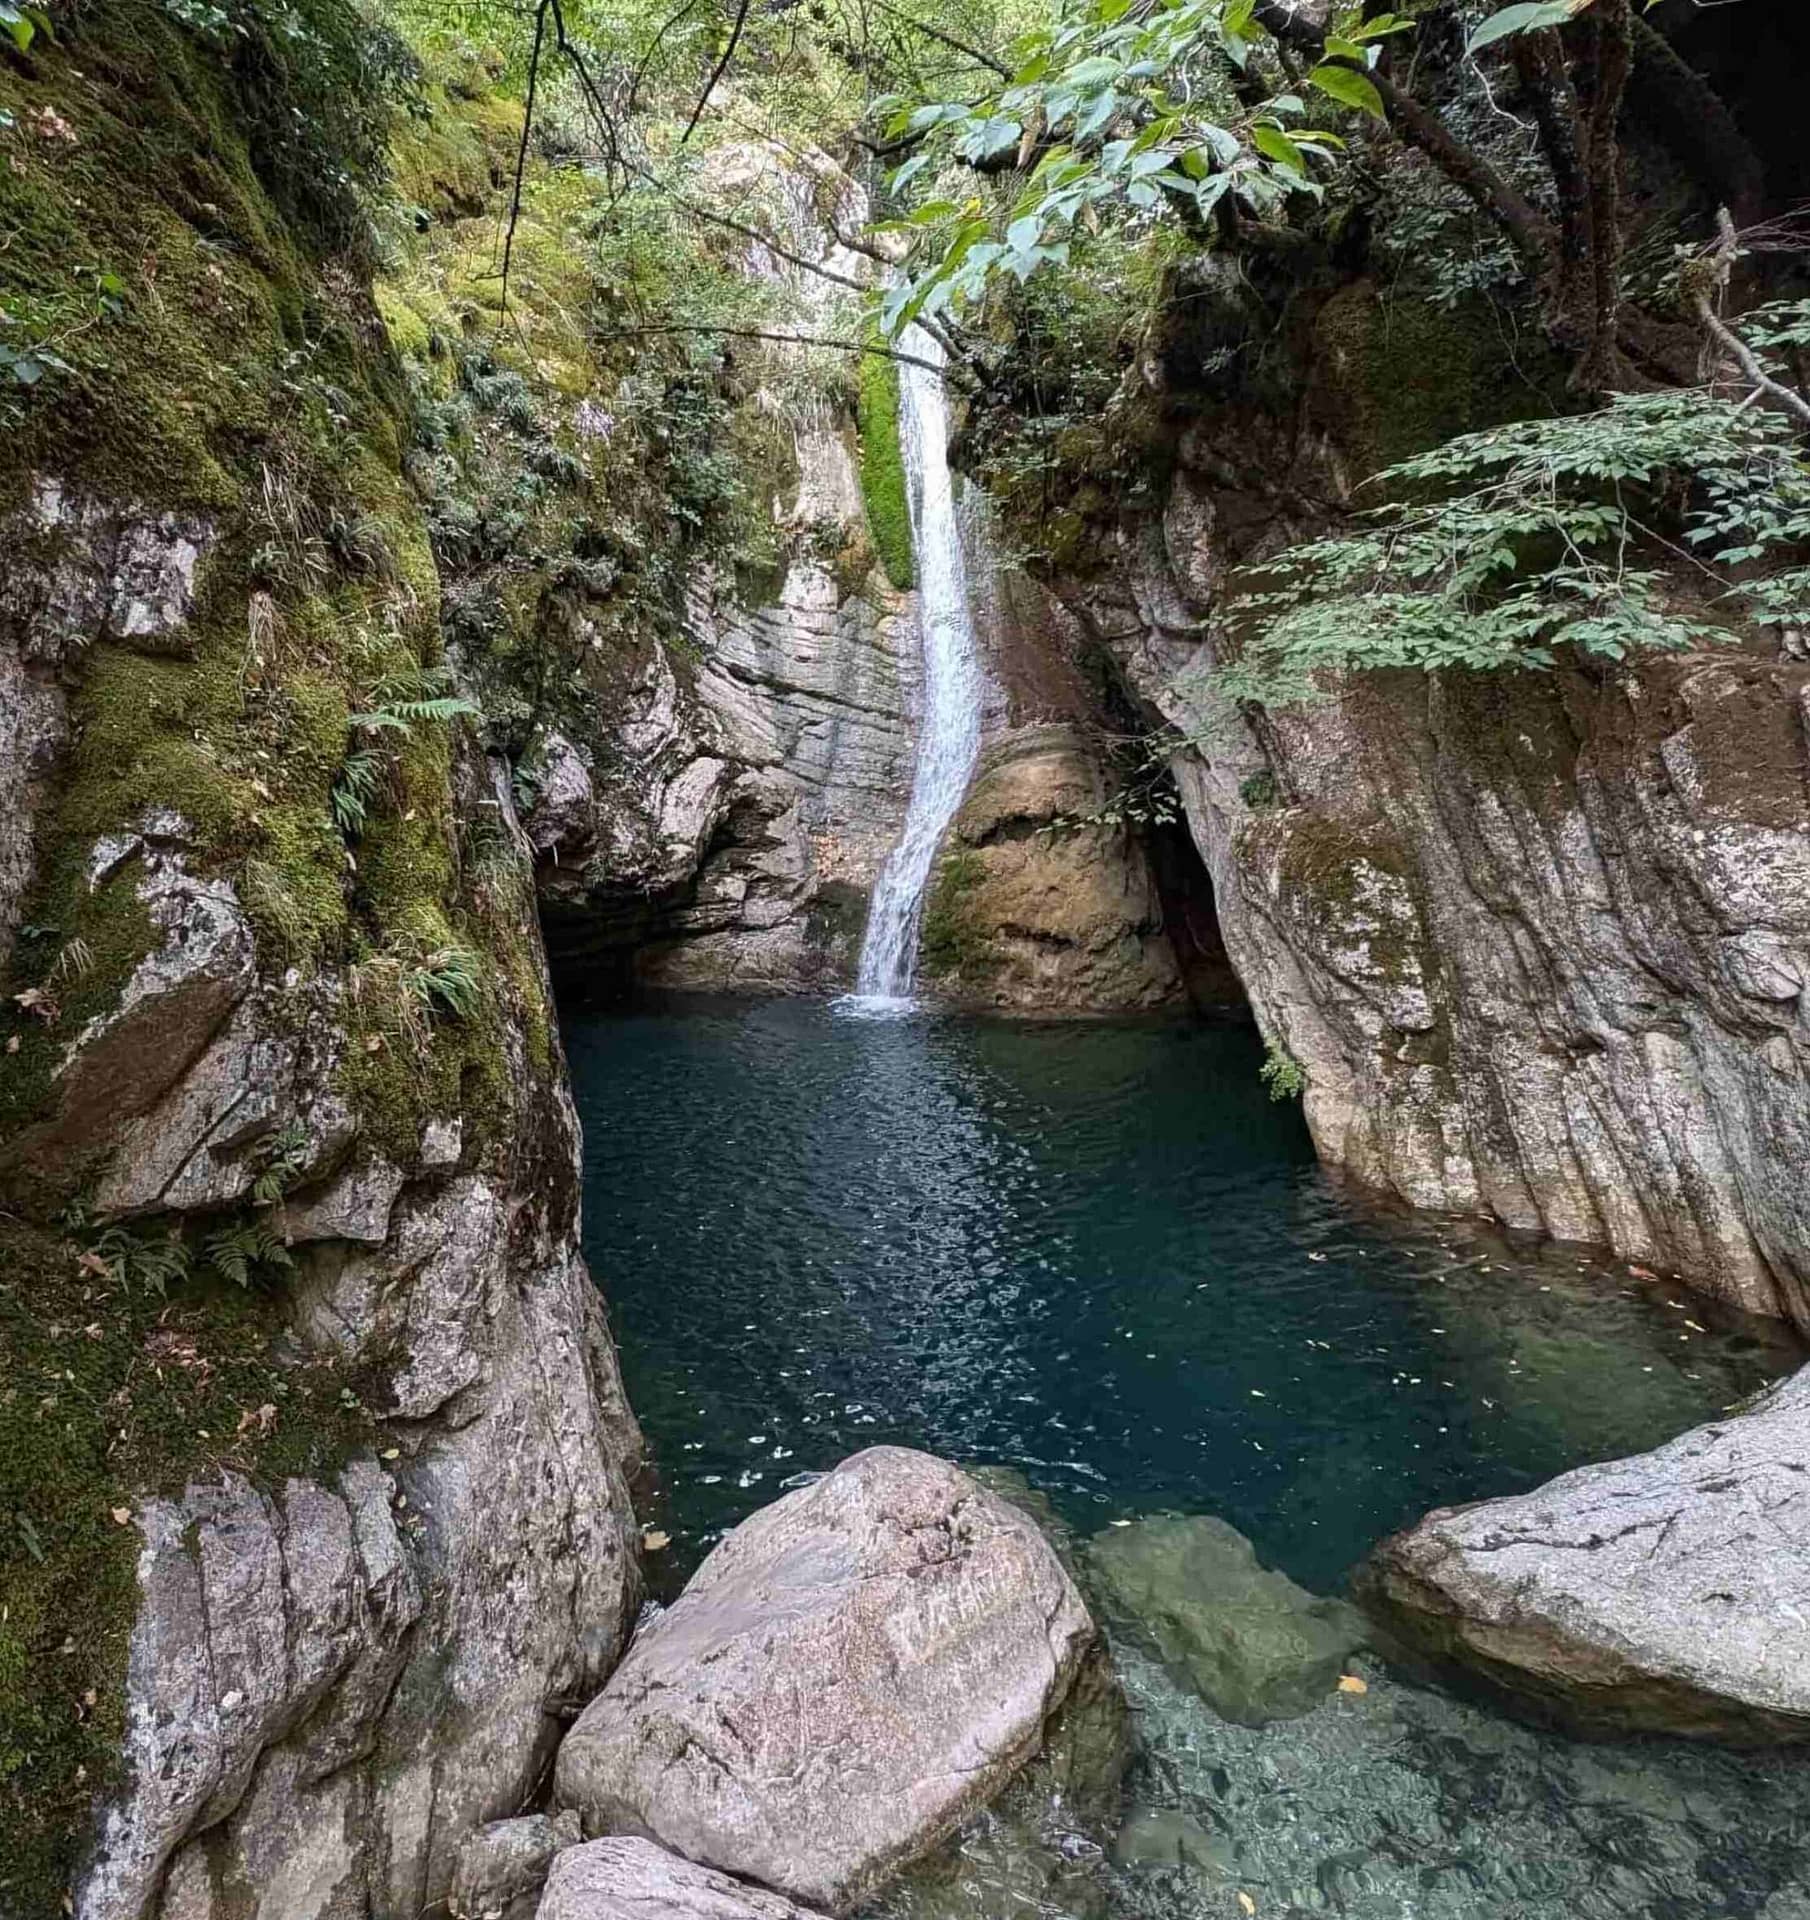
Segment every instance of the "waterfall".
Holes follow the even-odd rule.
[[[962,802],[979,752],[985,680],[974,626],[948,459],[947,397],[942,376],[928,366],[899,362],[899,430],[907,480],[924,672],[923,714],[908,809],[901,837],[888,855],[873,893],[857,978],[857,998],[873,1006],[908,1006],[914,974],[925,890],[938,846]],[[940,366],[943,356],[938,343],[915,325],[904,336],[905,351]]]

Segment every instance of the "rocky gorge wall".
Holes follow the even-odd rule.
[[[1487,415],[1490,356],[1452,322],[1441,359],[1429,353],[1423,309],[1405,386],[1383,343],[1403,312],[1362,281],[1320,300],[1287,395],[1258,403],[1185,351],[1139,368],[1163,448],[1155,507],[1122,516],[1095,567],[1062,589],[1157,715],[1184,739],[1172,762],[1232,960],[1271,1048],[1301,1070],[1306,1116],[1323,1160],[1412,1207],[1489,1214],[1508,1226],[1605,1246],[1747,1308],[1810,1325],[1802,1167],[1810,1133],[1803,989],[1810,974],[1810,780],[1803,667],[1768,642],[1585,672],[1352,676],[1311,706],[1268,712],[1234,706],[1216,692],[1210,622],[1232,570],[1324,527],[1348,506],[1355,477]]]
[[[157,277],[105,302],[38,404],[7,398],[0,686],[6,689],[0,919],[9,953],[0,1074],[0,1461],[5,1607],[0,1626],[0,1913],[109,1919],[418,1914],[443,1899],[462,1835],[532,1793],[568,1702],[589,1697],[622,1650],[640,1591],[628,1479],[640,1452],[599,1299],[578,1249],[577,1137],[533,908],[531,858],[505,768],[484,753],[446,669],[426,517],[402,474],[407,409],[368,283],[251,156],[254,103],[158,9],[127,9],[72,30],[8,71],[8,285],[63,299],[76,261],[155,257]]]
[[[77,325],[42,395],[0,394],[9,427],[0,475],[0,1047],[0,1457],[6,1611],[0,1626],[0,1913],[50,1911],[67,1885],[80,1920],[414,1915],[446,1899],[463,1837],[534,1798],[560,1728],[620,1657],[640,1591],[629,1483],[640,1454],[597,1289],[578,1250],[577,1138],[538,923],[544,915],[570,979],[621,966],[657,984],[809,989],[851,976],[865,894],[904,812],[917,696],[915,610],[886,518],[886,410],[767,362],[656,374],[578,323],[610,267],[587,252],[596,186],[534,156],[507,297],[489,255],[522,123],[490,57],[461,51],[418,75],[411,114],[379,125],[396,188],[377,256],[281,168],[233,69],[158,9],[124,5],[6,71],[8,279]],[[1023,954],[953,983],[992,1002],[1054,1008],[1160,1005],[1178,988],[1141,848],[1100,828],[1035,843],[1028,831],[1103,796],[1097,702],[1037,636],[1050,605],[1021,596],[1012,629],[989,595],[990,772],[962,844],[1006,873],[984,925]],[[728,144],[714,164],[773,187],[786,233],[835,260],[849,182]],[[88,305],[71,261],[151,260]]]

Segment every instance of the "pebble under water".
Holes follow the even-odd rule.
[[[1477,1227],[1400,1221],[1344,1192],[1315,1167],[1297,1108],[1264,1097],[1252,1032],[1235,1024],[1028,1024],[931,1017],[866,1022],[817,1002],[686,1000],[680,1006],[574,1019],[567,1037],[586,1141],[585,1247],[610,1301],[626,1379],[661,1475],[652,1520],[672,1538],[654,1566],[675,1586],[722,1531],[805,1475],[882,1440],[1020,1472],[1080,1537],[1156,1511],[1215,1514],[1247,1534],[1266,1563],[1331,1594],[1376,1539],[1432,1506],[1523,1489],[1583,1461],[1648,1448],[1737,1401],[1802,1358],[1776,1329],[1716,1312],[1699,1297],[1558,1248],[1515,1248]],[[1113,1857],[1030,1876],[985,1821],[969,1836],[950,1918],[1343,1914],[1359,1920],[1574,1916],[1810,1920],[1810,1777],[1800,1763],[1660,1742],[1589,1747],[1544,1734],[1357,1656],[1366,1692],[1338,1692],[1304,1716],[1255,1729],[1229,1724],[1130,1644],[1114,1649],[1140,1734],[1126,1834]]]

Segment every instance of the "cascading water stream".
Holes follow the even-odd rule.
[[[962,802],[979,752],[985,680],[975,631],[948,459],[947,397],[942,376],[930,366],[900,361],[900,443],[906,469],[924,671],[923,716],[905,825],[875,884],[859,967],[855,1004],[877,1010],[909,1006],[925,891],[938,846]],[[942,350],[930,336],[914,326],[906,334],[903,347],[918,359],[941,365]]]

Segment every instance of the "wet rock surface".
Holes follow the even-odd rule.
[[[782,1896],[679,1857],[641,1838],[612,1838],[584,1844],[561,1853],[555,1863],[536,1920],[823,1920],[823,1916]]]
[[[1663,1732],[1757,1744],[1810,1740],[1810,1374],[1799,1373],[1746,1412],[1703,1426],[1646,1455],[1578,1469],[1531,1493],[1433,1513],[1381,1545],[1366,1570],[1367,1592],[1414,1644],[1472,1669],[1519,1699],[1567,1724],[1597,1733]]]
[[[1285,1575],[1262,1567],[1251,1544],[1234,1527],[1210,1515],[1155,1516],[1096,1535],[1087,1545],[1087,1573],[1110,1625],[1139,1639],[1223,1718],[1255,1727],[1305,1711],[1334,1689],[1346,1657],[1365,1637],[1364,1623],[1351,1607],[1307,1592]]]
[[[582,1837],[576,1816],[534,1814],[488,1824],[470,1834],[460,1847],[450,1897],[451,1920],[533,1920],[547,1876],[559,1852],[577,1845]]]
[[[926,912],[924,968],[934,985],[960,998],[1022,1011],[1139,1012],[1166,1006],[1182,995],[1181,977],[1143,845],[1129,827],[1096,819],[1109,798],[1099,754],[1079,728],[1065,723],[1009,730],[987,749],[933,880]]]
[[[606,1688],[581,1717],[560,1751],[554,1798],[582,1812],[588,1832],[641,1832],[686,1855],[842,1913],[947,1835],[1042,1749],[1047,1719],[1063,1701],[1096,1634],[1071,1580],[1030,1520],[945,1463],[902,1448],[872,1449],[746,1520],[709,1556],[674,1607],[645,1626]]]

